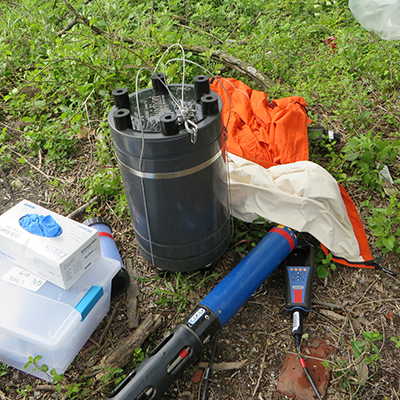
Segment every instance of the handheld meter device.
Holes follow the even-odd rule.
[[[286,285],[286,304],[285,309],[292,314],[293,322],[292,334],[295,340],[295,344],[296,350],[299,356],[299,360],[304,372],[314,391],[318,400],[323,400],[318,388],[308,370],[300,349],[303,330],[302,324],[304,316],[311,311],[311,301],[312,287],[315,270],[315,251],[313,245],[300,245],[295,247],[293,251],[286,258],[284,264],[284,269]]]
[[[290,312],[293,312],[297,310],[308,313],[311,309],[311,295],[315,269],[315,251],[312,245],[296,246],[285,260],[285,269],[284,267],[286,286],[286,305],[285,309]]]

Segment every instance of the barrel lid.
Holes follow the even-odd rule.
[[[181,85],[174,84],[169,86],[169,95],[155,95],[152,88],[142,90],[137,93],[132,93],[130,97],[132,113],[132,121],[133,131],[139,132],[142,130],[148,134],[157,134],[162,132],[160,119],[163,114],[168,113],[173,113],[180,114],[176,103],[180,101],[182,89]],[[203,119],[201,104],[196,101],[195,91],[193,85],[184,85],[184,106],[191,112],[190,119],[196,123]],[[137,101],[135,96],[138,96],[138,101],[140,105],[138,110],[136,106]],[[183,124],[180,128],[184,129]]]

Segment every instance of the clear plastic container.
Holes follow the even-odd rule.
[[[36,291],[10,283],[10,275],[15,265],[6,260],[0,259],[0,322],[0,361],[20,370],[49,381],[53,380],[49,376],[38,370],[33,372],[33,366],[26,370],[24,368],[30,357],[42,356],[39,365],[46,364],[50,370],[54,368],[58,374],[62,374],[70,364],[109,310],[111,293],[111,281],[120,268],[120,262],[101,256],[69,290],[64,290],[47,281]]]

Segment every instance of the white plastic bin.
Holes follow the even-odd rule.
[[[0,361],[20,370],[51,382],[51,380],[46,374],[38,370],[33,372],[33,365],[24,371],[24,367],[30,357],[42,356],[40,365],[45,364],[49,367],[49,371],[54,368],[58,374],[63,374],[70,364],[109,310],[111,293],[111,281],[120,268],[120,262],[101,256],[69,290],[64,290],[49,282],[44,283],[36,292],[11,283],[10,273],[17,267],[8,261],[0,259]]]

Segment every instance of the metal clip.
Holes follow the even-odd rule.
[[[197,135],[198,129],[197,125],[193,122],[189,120],[185,120],[184,124],[187,132],[190,133],[191,137],[191,143],[195,144],[197,140]]]

